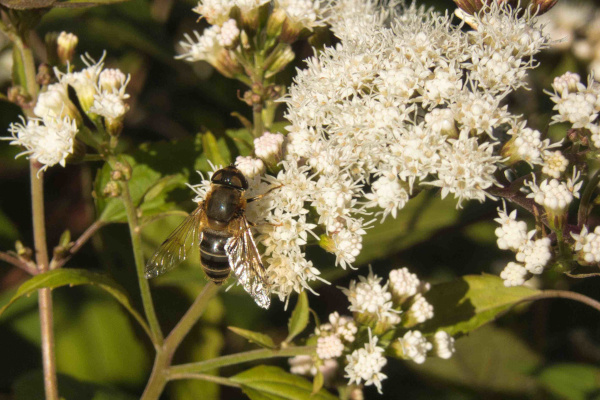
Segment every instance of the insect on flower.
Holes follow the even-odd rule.
[[[248,181],[235,166],[231,165],[215,172],[211,179],[211,187],[204,201],[198,203],[198,207],[187,217],[161,245],[148,262],[145,269],[145,275],[148,279],[165,273],[184,260],[190,248],[199,244],[201,265],[208,278],[218,285],[222,284],[229,276],[232,271],[243,287],[260,307],[267,309],[270,304],[270,290],[265,271],[250,228],[251,224],[245,215],[247,203],[260,199],[274,188],[263,194],[249,199],[244,198],[244,193],[248,188]]]

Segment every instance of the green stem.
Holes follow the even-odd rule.
[[[212,282],[208,282],[186,313],[164,341],[162,346],[158,348],[152,372],[143,394],[140,400],[156,400],[160,397],[169,378],[169,368],[174,354],[181,342],[189,332],[193,326],[199,319],[205,310],[210,300],[217,292],[219,287]]]
[[[590,179],[583,192],[579,206],[578,213],[578,218],[577,223],[579,227],[582,227],[587,221],[588,216],[591,210],[590,203],[594,191],[598,186],[600,182],[600,169],[598,169]]]
[[[57,379],[56,372],[56,361],[54,351],[53,315],[51,289],[47,288],[37,290],[39,294],[38,298],[40,318],[41,340],[43,367],[44,383],[46,398],[48,400],[59,400]],[[40,169],[42,165],[32,159],[30,162],[30,170],[32,205],[35,256],[39,272],[42,273],[49,270],[49,262],[46,238],[43,185],[43,173]]]
[[[128,182],[123,182],[121,186],[122,192],[121,197],[126,210],[128,222],[131,238],[138,281],[140,289],[142,301],[146,317],[148,321],[152,334],[153,344],[158,349],[163,343],[163,335],[156,315],[148,281],[145,277],[144,272],[144,259],[142,251],[142,245],[136,208],[133,203],[130,194]]]
[[[315,351],[315,346],[304,346],[300,347],[291,347],[280,349],[261,349],[224,356],[200,362],[178,365],[170,367],[170,375],[179,374],[190,374],[204,372],[217,368],[251,361],[281,357],[290,357],[300,355],[312,355]]]
[[[178,347],[182,341],[202,315],[209,301],[218,292],[219,287],[210,280],[205,286],[192,305],[171,332],[166,339],[163,346],[166,351],[172,355]]]
[[[190,374],[169,374],[168,378],[169,380],[188,379],[196,379],[208,381],[216,383],[221,385],[240,388],[242,386],[228,378],[211,375],[203,374],[192,373]]]
[[[519,302],[519,303],[527,301],[533,301],[541,299],[554,298],[561,298],[573,300],[587,305],[595,309],[600,312],[600,302],[596,301],[596,300],[576,292],[567,291],[563,290],[542,290],[539,294],[526,298]]]

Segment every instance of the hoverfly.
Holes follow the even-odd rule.
[[[258,305],[266,309],[270,307],[270,291],[265,269],[255,243],[245,212],[247,203],[263,197],[266,193],[249,199],[244,198],[244,193],[248,188],[248,182],[242,173],[235,166],[231,165],[215,172],[211,179],[211,187],[204,201],[198,203],[198,207],[180,224],[162,244],[146,264],[145,275],[148,279],[163,274],[185,260],[189,249],[199,244],[201,266],[208,278],[219,286],[229,277],[231,271]]]

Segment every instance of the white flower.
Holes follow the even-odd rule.
[[[257,157],[260,158],[268,164],[273,165],[277,164],[282,159],[282,148],[284,141],[284,136],[279,133],[275,133],[265,132],[261,137],[254,139],[254,150]]]
[[[103,69],[104,64],[105,52],[101,58],[97,61],[87,54],[81,57],[82,60],[87,67],[79,71],[63,73],[58,68],[54,68],[54,72],[59,81],[64,87],[71,86],[75,89],[77,96],[82,107],[85,112],[88,112],[94,101],[94,96],[96,95],[97,91],[99,75]]]
[[[433,307],[420,293],[415,295],[414,299],[407,313],[409,318],[417,323],[422,323],[434,317],[434,312]]]
[[[544,268],[552,257],[551,246],[551,241],[548,237],[540,239],[534,240],[528,240],[524,245],[520,247],[516,255],[516,260],[524,264],[525,268],[532,274],[541,274]]]
[[[585,85],[580,81],[580,77],[577,73],[567,72],[561,76],[555,77],[552,85],[557,95],[561,97],[566,94],[571,93],[583,92],[585,89]]]
[[[121,95],[106,91],[103,91],[98,94],[94,95],[94,101],[89,111],[109,119],[117,120],[122,119],[129,108],[127,104],[123,101],[123,97]]]
[[[499,223],[500,227],[496,228],[495,233],[498,238],[497,240],[497,244],[499,248],[504,250],[508,249],[516,251],[527,242],[528,238],[527,231],[527,224],[523,221],[519,221],[516,219],[517,215],[517,210],[513,210],[510,214],[507,214],[506,210],[498,208],[498,213],[499,217],[494,220]]]
[[[341,340],[337,335],[333,334],[320,337],[317,340],[317,345],[316,352],[318,357],[323,360],[340,357],[344,349],[344,345]]]
[[[220,25],[229,19],[229,14],[235,2],[231,0],[201,0],[196,7],[191,10],[196,12],[206,19],[209,24],[214,25]]]
[[[433,345],[424,337],[420,331],[414,330],[416,331],[408,331],[402,338],[398,338],[398,342],[400,343],[405,358],[413,361],[421,365],[425,360],[428,352],[433,348]]]
[[[26,122],[22,118],[22,123],[12,123],[9,128],[12,137],[3,139],[8,140],[12,140],[10,144],[19,145],[25,148],[25,151],[19,155],[25,154],[34,159],[43,165],[41,171],[57,164],[65,167],[67,157],[73,153],[73,149],[75,137],[78,131],[75,121],[71,121],[68,116],[61,119],[47,116],[42,119],[30,119]]]
[[[70,103],[65,86],[59,83],[49,85],[46,91],[39,94],[36,104],[33,111],[35,115],[41,118],[46,117],[64,117],[68,115],[70,118],[74,118],[74,114],[70,112],[70,107],[65,103]]]
[[[229,47],[233,45],[237,40],[239,36],[240,32],[234,19],[230,19],[223,23],[221,27],[220,35],[218,37],[219,44],[224,47]]]
[[[588,232],[587,226],[583,226],[582,230],[579,235],[571,233],[571,235],[575,240],[574,250],[579,252],[579,257],[585,264],[596,264],[600,262],[600,226],[596,227],[593,232]]]
[[[525,185],[531,189],[531,193],[526,196],[530,198],[533,198],[536,203],[557,214],[561,214],[567,208],[574,198],[574,194],[578,197],[578,193],[572,192],[569,188],[567,183],[558,181],[557,179],[546,179],[538,186],[535,181],[531,182],[525,182]]]
[[[297,24],[311,30],[315,27],[324,25],[321,14],[320,1],[316,0],[275,0],[275,6],[283,9],[287,17],[293,24]]]
[[[500,277],[504,280],[504,284],[506,287],[517,286],[523,285],[527,279],[528,273],[527,269],[521,264],[513,262],[509,262],[502,272],[501,271]]]
[[[384,349],[377,346],[378,338],[372,335],[369,329],[369,342],[365,344],[364,348],[358,349],[346,356],[347,364],[345,371],[350,384],[355,383],[358,385],[364,381],[365,386],[375,385],[380,393],[382,388],[381,381],[388,377],[380,371],[387,364],[387,360],[383,355]]]
[[[561,174],[566,170],[569,163],[567,159],[564,157],[560,151],[546,151],[543,155],[544,162],[543,164],[542,173],[556,179],[560,178]]]
[[[441,187],[441,195],[444,199],[449,193],[453,193],[455,198],[458,199],[457,207],[461,207],[464,200],[473,199],[483,202],[486,197],[494,198],[484,190],[498,184],[493,174],[497,168],[496,164],[501,158],[493,154],[493,144],[485,143],[479,145],[476,138],[465,139],[449,140],[450,144],[442,151],[442,159],[438,174],[438,179],[428,184]]]
[[[236,167],[242,172],[247,179],[252,179],[253,177],[262,175],[265,171],[265,165],[261,159],[254,158],[250,156],[237,156],[235,163]]]
[[[342,292],[347,296],[350,303],[349,310],[358,314],[370,321],[380,321],[393,325],[400,322],[400,318],[397,311],[393,309],[392,295],[388,290],[388,284],[381,285],[381,278],[375,276],[371,270],[367,277],[359,276],[359,282],[352,280],[348,289],[343,288]]]
[[[455,351],[454,342],[455,344],[455,339],[445,331],[439,331],[435,333],[432,341],[433,347],[433,351],[436,356],[444,359],[448,359],[452,356]]]
[[[391,214],[394,219],[397,215],[397,211],[402,209],[406,204],[409,199],[408,193],[401,183],[399,179],[392,174],[387,174],[380,177],[374,182],[372,184],[372,193],[368,193],[364,196],[370,201],[366,204],[367,207],[378,206],[383,209],[382,216],[382,222],[385,220],[386,216]]]
[[[418,278],[416,274],[410,273],[408,269],[405,266],[404,268],[392,270],[389,275],[389,288],[393,295],[395,303],[401,303],[408,298],[417,294],[421,286],[421,282]]]
[[[556,104],[553,109],[559,112],[552,117],[553,122],[570,122],[573,126],[573,128],[584,128],[592,124],[598,115],[595,105],[597,101],[597,95],[587,92],[569,93],[563,92],[563,95],[559,98],[556,96],[551,99],[556,102]]]
[[[335,312],[329,315],[329,323],[332,327],[332,331],[344,341],[348,343],[354,342],[356,334],[358,330],[356,325],[351,317],[344,316],[340,316],[338,312]]]
[[[111,93],[120,94],[124,98],[128,98],[129,96],[125,94],[125,89],[128,84],[130,80],[130,75],[125,75],[121,70],[117,69],[105,69],[99,74],[98,83],[99,89],[102,91],[106,91]]]
[[[218,55],[223,48],[220,42],[220,36],[221,28],[215,25],[205,29],[201,36],[197,31],[193,31],[195,40],[187,33],[183,35],[187,41],[180,41],[179,44],[185,52],[175,57],[177,59],[183,59],[189,62],[206,61],[213,65],[216,63]]]

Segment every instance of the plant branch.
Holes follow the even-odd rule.
[[[128,182],[122,182],[121,186],[122,192],[121,197],[126,210],[133,250],[137,276],[141,294],[142,301],[146,317],[149,323],[152,334],[152,339],[154,346],[158,349],[163,343],[163,335],[156,315],[148,281],[145,277],[144,272],[145,265],[142,250],[142,246],[138,220],[137,211],[131,199]]]
[[[100,228],[104,227],[107,223],[101,220],[97,220],[89,226],[73,244],[69,249],[69,251],[67,255],[57,260],[53,259],[50,264],[50,269],[56,269],[61,267],[69,261],[80,249]]]
[[[189,332],[194,325],[199,319],[205,310],[208,303],[218,291],[219,287],[210,280],[204,287],[192,305],[178,323],[169,334],[164,343],[164,349],[172,355],[175,351],[181,342]]]
[[[194,302],[165,340],[162,346],[158,348],[152,372],[144,392],[141,399],[144,400],[155,400],[159,398],[169,378],[169,369],[173,356],[179,345],[204,312],[209,301],[217,292],[219,287],[211,281],[206,284]]]
[[[520,302],[530,301],[534,301],[542,299],[555,298],[561,298],[573,300],[587,305],[595,309],[600,312],[600,302],[579,293],[569,291],[561,290],[542,290],[541,293],[524,299]]]
[[[564,273],[564,274],[569,277],[578,279],[594,277],[600,277],[600,273],[590,273],[574,274],[567,272]]]
[[[186,379],[196,379],[208,381],[216,383],[221,385],[240,388],[242,386],[228,378],[211,375],[206,374],[192,373],[184,374],[169,374],[168,378],[169,380]]]
[[[47,400],[59,400],[56,370],[56,363],[54,349],[53,315],[52,304],[51,289],[47,288],[37,290],[39,294],[38,301],[39,305],[43,367],[45,393]],[[32,159],[30,162],[30,170],[32,205],[32,213],[34,237],[35,257],[39,272],[42,273],[48,271],[49,267],[46,237],[44,205],[43,182],[43,173],[40,169],[41,165],[36,161]]]
[[[280,349],[261,349],[245,352],[224,356],[200,362],[177,365],[170,368],[170,375],[179,374],[190,374],[208,371],[216,368],[238,364],[253,361],[272,358],[283,357],[288,357],[300,355],[309,355],[315,352],[315,346],[303,346],[301,347],[291,347]]]
[[[4,261],[10,264],[23,270],[31,275],[36,275],[38,272],[35,264],[30,262],[26,262],[6,252],[0,251],[0,260]]]

